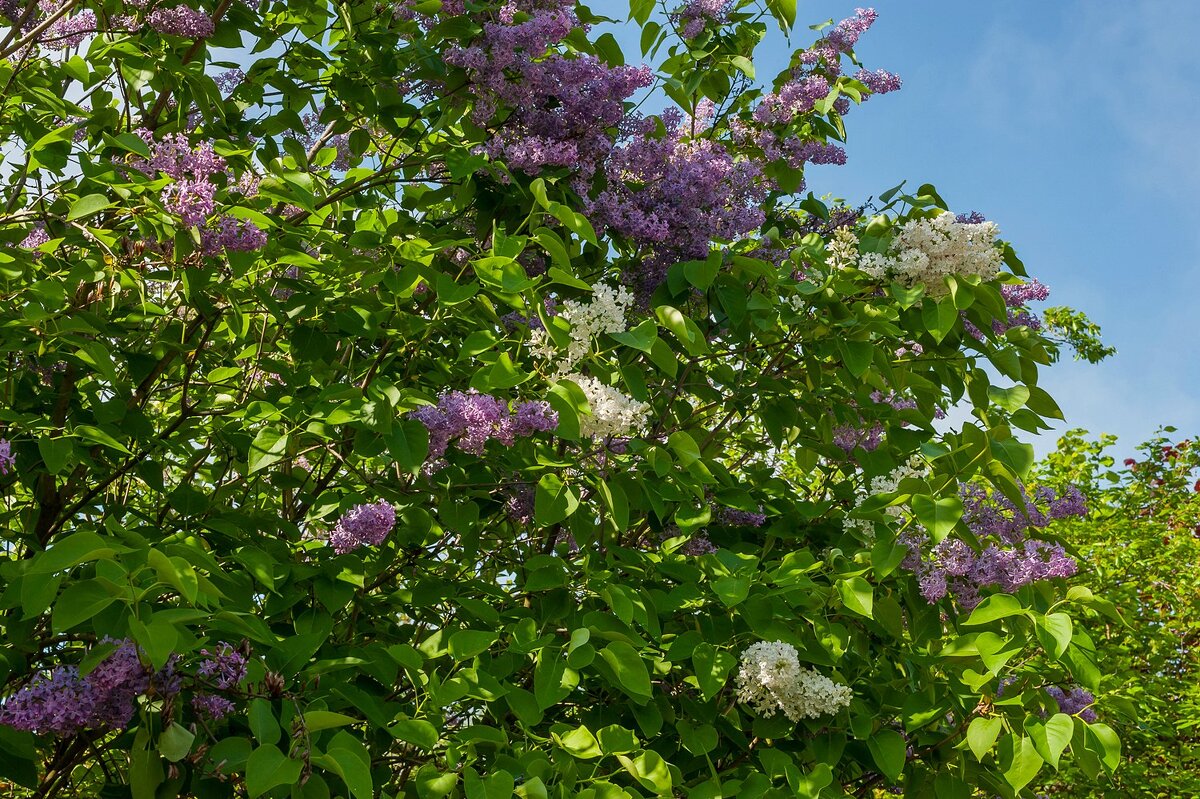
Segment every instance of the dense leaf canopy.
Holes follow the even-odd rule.
[[[910,796],[1030,795],[1035,778],[1065,765],[1104,781],[1121,760],[1115,731],[1090,706],[1107,667],[1077,617],[1116,613],[1104,598],[1065,583],[1078,564],[1052,535],[1058,520],[1084,512],[1076,489],[1027,490],[1033,452],[1020,438],[1061,414],[1037,380],[1066,341],[1089,359],[1105,354],[1084,318],[1062,309],[1041,321],[1028,305],[1046,298],[991,220],[952,211],[932,186],[885,190],[871,206],[806,193],[805,166],[843,162],[844,121],[860,103],[900,88],[897,76],[859,67],[855,49],[874,11],[818,28],[778,77],[756,75],[754,49],[796,25],[795,0],[630,4],[625,53],[602,9],[565,0],[205,1],[193,7],[143,0],[0,1],[0,350],[4,357],[1,421],[0,777],[39,796],[560,797],[868,796],[891,787]]]

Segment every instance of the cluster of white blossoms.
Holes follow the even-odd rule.
[[[999,230],[993,222],[966,223],[958,222],[953,214],[945,213],[932,218],[911,220],[898,227],[888,254],[864,253],[858,257],[858,268],[877,279],[891,279],[909,286],[922,282],[930,295],[945,294],[946,290],[943,278],[949,275],[975,275],[986,281],[996,277],[1002,265],[1002,251],[995,245]]]
[[[898,492],[901,481],[908,478],[923,478],[928,475],[928,465],[920,455],[914,454],[907,461],[886,474],[872,478],[866,492],[859,497],[858,506],[868,497]],[[848,533],[857,529],[869,539],[874,537],[874,522],[866,519],[858,519],[847,516],[843,521],[843,527]],[[905,513],[905,505],[893,505],[884,509],[885,513],[899,520]]]
[[[580,434],[586,437],[626,437],[639,433],[645,428],[651,408],[648,404],[636,400],[590,376],[572,374],[565,377],[578,384],[586,397],[592,414],[579,416]]]
[[[614,287],[601,283],[592,287],[593,296],[590,302],[571,300],[563,302],[557,315],[570,324],[570,342],[565,356],[559,353],[545,330],[534,330],[531,337],[531,346],[535,355],[548,361],[557,359],[556,373],[560,376],[572,371],[577,364],[591,352],[593,340],[602,334],[624,332],[627,328],[626,315],[634,300],[632,293],[625,287]]]
[[[836,713],[840,708],[848,706],[852,697],[851,688],[834,682],[813,669],[800,666],[796,648],[788,644],[778,641],[755,643],[742,653],[740,669],[736,679],[738,700],[749,705],[760,715],[768,718],[781,710],[791,721],[796,722],[803,718],[815,718]]]
[[[840,269],[854,266],[858,260],[859,256],[858,249],[859,241],[856,235],[850,228],[842,227],[835,232],[832,240],[826,244],[827,262],[831,269]]]

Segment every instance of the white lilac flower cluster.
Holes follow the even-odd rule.
[[[623,286],[615,288],[601,282],[592,287],[593,296],[591,302],[568,300],[562,303],[558,316],[570,324],[570,341],[565,357],[557,351],[545,330],[534,330],[530,341],[534,354],[545,360],[557,360],[556,370],[559,377],[573,370],[576,365],[591,352],[593,339],[603,334],[624,332],[627,328],[626,315],[633,302],[633,294]]]
[[[618,390],[601,382],[595,378],[578,374],[572,374],[565,377],[578,384],[586,397],[592,414],[579,416],[580,434],[589,437],[627,437],[643,431],[650,411],[650,406],[625,395]]]
[[[838,684],[811,668],[802,668],[799,663],[797,650],[791,645],[778,641],[754,643],[743,652],[739,672],[736,679],[738,700],[751,706],[759,715],[768,718],[781,710],[792,722],[833,714],[850,703],[852,692],[848,686]]]
[[[858,256],[858,268],[877,279],[892,279],[909,286],[922,282],[930,295],[936,296],[947,292],[943,278],[949,275],[975,275],[986,281],[996,277],[1002,265],[1002,251],[995,245],[999,230],[993,222],[967,223],[956,221],[954,215],[947,213],[928,219],[914,219],[901,225],[895,235],[888,254],[865,253]]]
[[[887,474],[872,478],[865,493],[859,497],[858,506],[867,498],[871,496],[898,492],[901,481],[910,478],[924,478],[928,473],[928,464],[918,455],[914,454],[905,462]],[[843,528],[848,532],[858,531],[868,539],[874,537],[874,523],[867,519],[852,518],[848,516],[843,519]],[[904,505],[893,505],[883,509],[888,515],[898,519],[904,515]]]
[[[856,265],[859,257],[858,249],[859,241],[856,235],[850,228],[842,227],[836,231],[831,241],[826,244],[827,262],[831,269],[841,269]]]

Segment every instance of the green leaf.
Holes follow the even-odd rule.
[[[927,330],[939,344],[944,339],[954,327],[958,320],[958,312],[949,298],[938,302],[927,296],[922,305],[922,319]]]
[[[880,770],[890,782],[896,782],[903,771],[906,760],[906,746],[904,738],[899,732],[889,729],[882,729],[873,734],[868,741],[868,747],[876,764]]]
[[[1043,755],[1053,768],[1058,769],[1062,753],[1070,743],[1074,729],[1074,723],[1072,718],[1066,714],[1057,713],[1045,722],[1044,727],[1046,750]]]
[[[358,719],[343,714],[325,710],[309,710],[304,713],[302,718],[305,729],[310,733],[319,731],[358,723]]]
[[[106,580],[92,579],[69,584],[52,607],[52,629],[57,632],[69,630],[79,624],[90,619],[118,598],[112,592],[121,589]]]
[[[326,758],[332,760],[335,765],[334,771],[342,778],[350,792],[357,799],[374,799],[374,788],[370,768],[371,761],[369,752],[361,741],[345,731],[341,731],[336,734],[326,751]]]
[[[1008,735],[1001,750],[1001,765],[1004,779],[1014,790],[1019,792],[1035,778],[1044,761],[1029,738],[1023,736],[1018,738],[1014,735]]]
[[[744,601],[748,595],[752,584],[752,578],[747,575],[738,576],[728,575],[712,581],[711,586],[713,591],[727,607],[733,607]]]
[[[57,475],[63,473],[72,460],[74,449],[71,439],[66,437],[52,438],[43,437],[38,439],[38,448],[47,469],[52,474]]]
[[[488,650],[498,639],[498,633],[489,631],[461,630],[452,634],[449,640],[448,648],[451,655],[456,661],[468,660]]]
[[[282,732],[281,728],[275,716],[271,702],[263,698],[256,698],[249,703],[248,715],[249,725],[256,739],[262,744],[274,744],[278,742]]]
[[[838,587],[839,593],[846,608],[859,615],[869,618],[873,618],[873,588],[870,583],[860,576],[854,576],[847,579],[838,581]]]
[[[797,14],[797,4],[796,0],[768,0],[767,4],[770,11],[777,21],[784,32],[788,32],[794,27]]]
[[[1071,642],[1073,635],[1073,626],[1071,618],[1065,613],[1057,612],[1043,616],[1035,616],[1035,630],[1039,641],[1046,650],[1053,658],[1058,659],[1064,654]]]
[[[622,689],[639,703],[644,703],[652,697],[651,685],[645,662],[631,645],[622,641],[613,641],[598,653],[612,669]]]
[[[584,759],[592,759],[602,757],[604,753],[601,749],[599,743],[593,733],[585,726],[580,726],[562,735],[555,737],[560,746],[575,758]]]
[[[256,435],[251,445],[248,460],[249,473],[253,474],[276,463],[282,459],[286,451],[288,440],[288,435],[279,429],[269,426],[264,426]]]
[[[1088,723],[1079,718],[1077,723],[1086,725],[1086,748],[1096,753],[1110,774],[1116,770],[1120,764],[1121,758],[1121,746],[1119,738],[1115,731],[1107,725],[1102,723]]]
[[[709,701],[718,694],[725,685],[732,670],[737,664],[737,658],[731,653],[718,649],[707,643],[699,643],[692,652],[691,657],[696,677],[703,699]]]
[[[183,759],[190,751],[195,735],[178,723],[174,723],[160,734],[157,748],[162,757],[171,762],[177,762]]]
[[[579,507],[578,495],[573,488],[563,483],[556,474],[547,473],[539,480],[535,493],[534,515],[537,522],[544,527],[556,524],[571,516]]]
[[[388,727],[388,731],[396,738],[428,751],[435,748],[439,739],[439,734],[434,725],[423,719],[404,718],[397,721]]]
[[[1025,609],[1015,597],[1007,594],[995,594],[987,597],[976,607],[964,624],[966,626],[976,626],[989,623],[996,620],[1026,613]]]
[[[300,775],[303,765],[300,761],[290,760],[274,745],[259,746],[252,752],[246,763],[245,776],[246,787],[251,799],[259,796],[277,786],[294,784]]]
[[[109,198],[102,194],[91,194],[79,198],[72,203],[68,211],[66,219],[72,221],[93,215],[113,204]]]
[[[656,752],[652,750],[647,750],[634,759],[619,754],[618,758],[627,771],[644,787],[655,792],[659,796],[672,796],[673,782],[670,771],[662,757]]]
[[[991,402],[1009,412],[1014,413],[1025,405],[1030,396],[1030,391],[1025,385],[1018,385],[1005,389],[990,384],[987,390],[988,397]]]
[[[991,750],[1003,727],[1002,719],[996,715],[989,717],[977,717],[972,720],[967,731],[967,739],[968,745],[975,756],[981,762],[986,754]]]
[[[949,534],[962,517],[964,511],[962,500],[957,496],[946,497],[935,500],[930,496],[922,494],[914,494],[912,498],[912,508],[918,520],[930,533],[934,543],[939,543]]]

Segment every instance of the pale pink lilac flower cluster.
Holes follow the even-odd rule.
[[[154,30],[162,34],[172,35],[185,38],[200,39],[211,37],[214,31],[213,21],[205,12],[196,10],[184,5],[180,5],[172,8],[157,8],[147,18],[148,25]]]
[[[0,709],[0,723],[21,730],[67,737],[86,729],[102,731],[120,729],[127,725],[135,710],[135,700],[153,686],[159,694],[168,694],[177,691],[179,686],[172,663],[155,675],[142,663],[136,646],[129,640],[115,641],[106,638],[102,643],[115,643],[117,648],[84,677],[75,666],[60,666],[35,677],[32,682],[6,699]]]
[[[452,441],[461,451],[482,456],[487,441],[494,439],[507,446],[512,446],[517,438],[531,436],[538,432],[550,432],[558,426],[558,416],[545,401],[534,401],[519,403],[513,412],[506,401],[472,390],[467,392],[453,391],[442,394],[436,406],[424,406],[411,412],[410,416],[423,424],[429,432],[429,459],[441,459]]]
[[[1039,488],[1021,511],[1002,495],[988,495],[980,486],[963,486],[964,521],[984,546],[979,553],[964,541],[948,537],[925,552],[929,536],[919,530],[902,533],[899,541],[910,550],[902,565],[917,576],[923,597],[932,604],[952,594],[959,605],[970,611],[982,600],[981,589],[996,587],[1009,594],[1026,585],[1048,579],[1073,576],[1078,566],[1061,545],[1027,538],[1028,530],[1045,528],[1053,519],[1086,516],[1086,504],[1081,493],[1073,487],[1060,495],[1045,487]],[[1035,502],[1046,504],[1046,511],[1039,508]]]
[[[588,218],[647,249],[648,253],[624,280],[636,287],[643,300],[661,282],[669,266],[677,261],[706,258],[712,240],[735,240],[760,227],[764,219],[762,205],[769,187],[758,164],[733,156],[723,144],[710,138],[690,138],[681,112],[670,108],[660,118],[666,135],[657,136],[657,120],[645,120],[623,146],[613,151],[605,169],[609,187],[587,205]]]
[[[1056,701],[1061,713],[1078,717],[1089,723],[1095,723],[1098,717],[1092,706],[1095,702],[1095,698],[1092,693],[1081,687],[1075,687],[1065,690],[1057,686],[1048,686],[1043,690]]]
[[[679,28],[681,36],[686,39],[694,38],[700,35],[710,23],[715,26],[724,25],[728,20],[728,16],[733,6],[733,0],[689,0],[680,9],[672,14],[672,19]]]
[[[591,54],[568,57],[553,49],[579,27],[574,0],[515,0],[506,4],[495,19],[484,21],[482,36],[472,45],[450,51],[444,60],[467,71],[477,100],[471,116],[477,124],[495,126],[491,140],[483,147],[486,153],[527,174],[536,175],[547,167],[566,167],[586,177],[594,173],[613,147],[613,132],[625,117],[624,100],[652,82],[652,72],[647,66],[609,66]],[[516,22],[517,11],[528,15],[524,21]]]
[[[357,505],[342,515],[329,536],[329,544],[337,554],[344,554],[365,546],[378,546],[384,542],[395,526],[396,515],[393,506],[383,499],[374,503]]]

